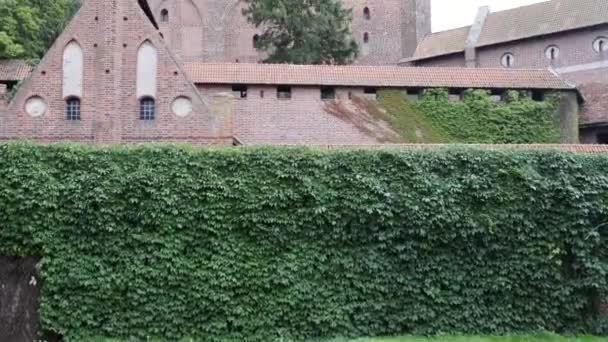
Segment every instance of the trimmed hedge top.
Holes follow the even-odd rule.
[[[606,238],[608,191],[608,156],[575,155],[557,152],[510,152],[450,149],[446,151],[320,151],[305,149],[242,149],[208,150],[170,146],[100,148],[62,145],[0,144],[0,251],[8,254],[40,255],[44,287],[41,310],[45,327],[66,335],[69,341],[79,341],[89,336],[176,341],[187,336],[199,341],[268,341],[340,336],[453,333],[479,334],[516,333],[545,329],[553,331],[584,331],[592,325],[600,298],[608,292]]]

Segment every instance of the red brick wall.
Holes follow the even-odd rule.
[[[349,122],[327,112],[326,107],[331,101],[325,101],[320,99],[320,89],[316,87],[292,87],[292,100],[277,99],[277,89],[273,86],[249,86],[247,99],[235,98],[235,122],[234,135],[245,144],[374,144],[380,141],[362,131]],[[348,91],[354,96],[363,96],[363,90],[356,88],[338,88],[337,93],[337,101],[345,105],[353,102],[348,99]],[[231,93],[231,86],[215,86],[199,85],[199,90],[206,96],[211,96],[218,93]],[[264,98],[260,97],[263,90]]]
[[[136,1],[125,0],[109,1],[90,1],[85,2],[82,9],[22,87],[6,113],[0,116],[0,139],[33,138],[44,141],[72,140],[77,141],[110,143],[165,140],[178,141],[228,141],[232,135],[232,118],[217,115],[208,111],[196,89],[183,74],[181,68],[164,44],[158,33],[146,17]],[[156,121],[150,122],[139,121],[139,101],[136,97],[136,61],[138,48],[145,40],[150,40],[158,50],[159,60]],[[63,49],[74,38],[81,46],[84,53],[84,73],[81,121],[67,121],[65,115],[65,101],[62,97],[62,67]],[[50,107],[43,117],[33,118],[26,114],[24,108],[27,99],[35,95],[44,98]],[[187,117],[181,119],[171,112],[171,103],[177,96],[186,96],[193,100],[194,111]]]
[[[222,1],[218,0],[183,0],[179,1],[159,0],[150,0],[153,12],[158,18],[162,9],[168,9],[170,14],[169,23],[161,23],[161,30],[168,39],[173,50],[184,60],[198,59],[220,62],[256,62],[263,58],[253,47],[253,36],[260,31],[248,23],[242,13],[245,3],[241,0]],[[358,62],[364,64],[395,64],[408,53],[413,54],[418,41],[430,32],[430,0],[369,0],[364,2],[355,0],[344,0],[345,6],[353,8],[353,34],[361,48],[361,55]],[[184,18],[194,12],[200,13],[200,25],[196,28],[192,25],[184,25]],[[189,45],[197,44],[197,40],[203,40],[203,51],[196,54],[194,50],[186,51]],[[371,17],[369,21],[363,17],[363,10],[366,6],[370,8]],[[370,41],[367,45],[363,43],[363,32],[370,33]],[[196,33],[197,31],[202,34],[202,38]]]

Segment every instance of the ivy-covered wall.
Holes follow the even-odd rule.
[[[263,342],[325,337],[448,333],[481,334],[534,332],[543,329],[559,332],[582,332],[599,325],[595,319],[601,297],[608,293],[606,223],[608,219],[608,156],[585,156],[554,152],[510,152],[451,149],[436,151],[320,151],[304,149],[240,149],[206,150],[183,147],[161,146],[107,148],[57,145],[0,144],[0,254],[41,256],[42,292],[41,313],[45,328],[65,334],[68,341],[86,341],[88,336],[102,336],[139,341],[154,339],[172,342],[187,336],[196,341],[242,341]]]
[[[493,100],[488,92],[483,90],[470,90],[465,92],[463,98],[458,101],[450,101],[448,90],[438,89],[425,90],[419,101],[411,102],[398,90],[385,90],[379,92],[378,104],[384,114],[384,118],[401,137],[397,142],[412,143],[476,143],[493,144],[514,143],[518,144],[535,143],[559,143],[560,139],[559,117],[557,113],[559,102],[559,95],[549,95],[545,101],[536,101],[518,91],[509,91],[505,101],[497,102]]]

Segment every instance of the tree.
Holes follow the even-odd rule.
[[[80,0],[0,0],[0,58],[27,58],[32,59],[41,58],[49,47],[63,30],[80,5]]]
[[[352,10],[343,8],[341,0],[248,0],[248,7],[242,10],[248,21],[264,31],[256,40],[255,44],[258,51],[267,53],[268,57],[264,62],[273,63],[318,64],[351,64],[358,55],[358,47],[352,36],[351,30]]]

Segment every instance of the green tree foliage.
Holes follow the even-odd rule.
[[[341,0],[249,0],[248,6],[243,12],[251,23],[263,29],[256,46],[259,51],[268,53],[267,63],[319,64],[349,64],[355,59],[358,53],[358,47],[352,37],[351,30],[352,11],[344,8]]]
[[[67,335],[67,341],[86,341],[86,336],[104,336],[136,341],[177,341],[184,337],[206,342],[233,341],[262,342],[352,336],[372,336],[406,334],[502,334],[540,331],[579,332],[593,327],[596,299],[607,293],[606,226],[608,216],[608,155],[586,156],[555,152],[520,152],[453,149],[434,151],[321,151],[302,149],[240,149],[210,150],[165,146],[99,148],[78,146],[6,144],[0,147],[0,254],[40,255],[43,288],[41,311],[45,327]]]
[[[412,143],[477,143],[496,144],[557,143],[561,140],[558,120],[556,116],[559,97],[551,94],[545,101],[539,102],[516,91],[510,91],[504,102],[494,102],[486,90],[467,90],[460,101],[450,101],[447,89],[432,89],[424,92],[422,99],[410,103],[400,91],[392,90],[384,90],[379,93],[379,105],[385,109],[385,119],[402,138],[401,142]]]
[[[80,4],[80,0],[0,0],[0,58],[25,58],[34,59],[41,58],[57,37],[63,30],[66,24],[78,8]]]

